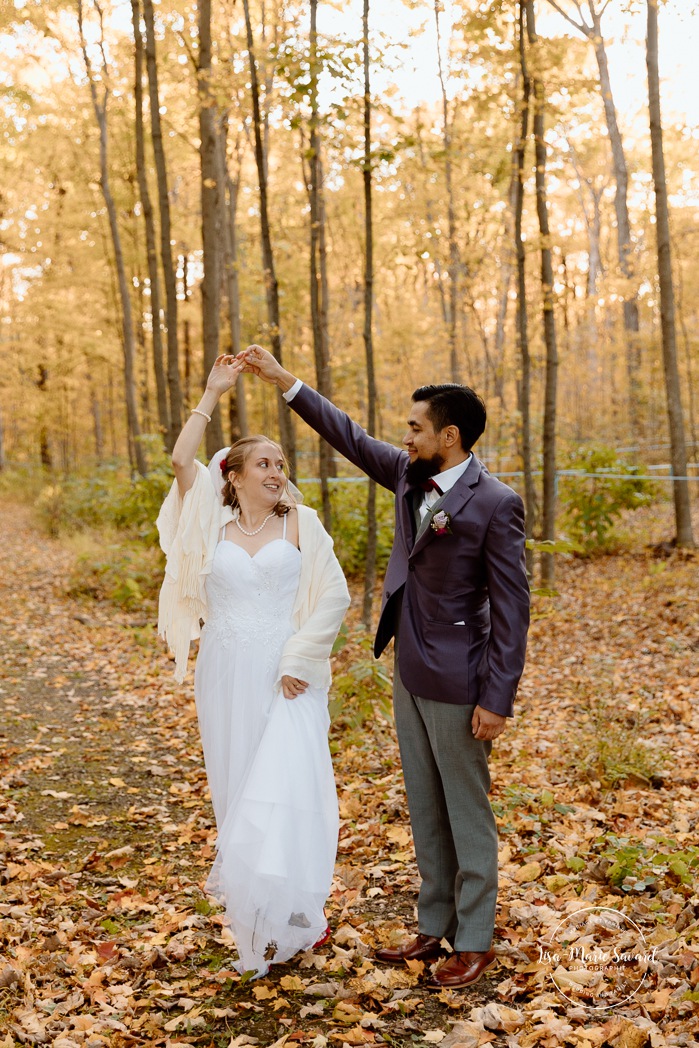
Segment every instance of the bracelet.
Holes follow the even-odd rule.
[[[210,415],[203,411],[197,408],[194,408],[191,413],[195,413],[203,417],[210,423],[212,420]]]

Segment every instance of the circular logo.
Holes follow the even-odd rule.
[[[641,930],[628,916],[610,907],[586,907],[569,914],[555,928],[546,942],[539,946],[540,960],[548,968],[550,977],[559,993],[570,1003],[601,1010],[613,1009],[627,1003],[640,989],[656,961],[655,954],[657,948],[648,946]]]

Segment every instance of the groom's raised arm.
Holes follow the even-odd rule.
[[[244,353],[248,368],[261,378],[278,386],[294,411],[334,448],[376,482],[394,492],[407,463],[407,453],[388,443],[369,436],[366,431],[342,411],[312,388],[301,382],[283,368],[270,353],[257,346],[250,346]]]

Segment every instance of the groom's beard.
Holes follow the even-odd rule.
[[[406,478],[409,483],[413,485],[419,485],[424,483],[439,472],[445,461],[444,457],[437,452],[430,459],[417,458],[409,464],[406,473]]]

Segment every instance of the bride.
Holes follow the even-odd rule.
[[[350,599],[331,541],[313,510],[297,504],[288,487],[283,449],[265,436],[248,437],[216,454],[208,469],[195,459],[207,423],[221,395],[233,386],[245,363],[223,354],[215,361],[202,398],[181,432],[171,455],[176,479],[158,518],[161,545],[168,559],[160,597],[158,631],[174,651],[176,679],[184,680],[190,641],[200,635],[200,620],[204,620],[195,673],[195,694],[206,767],[218,833],[215,863],[205,887],[224,904],[239,954],[238,970],[265,975],[271,962],[281,962],[328,939],[330,932],[323,911],[332,880],[338,833],[337,799],[327,739],[331,649]]]

